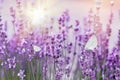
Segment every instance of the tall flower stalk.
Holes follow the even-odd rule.
[[[26,30],[26,26],[35,26],[31,24],[26,25],[28,24],[24,14],[22,13],[23,11],[22,7],[23,7],[22,1],[18,0],[16,0],[17,7],[16,8],[12,7],[10,9],[10,16],[14,19],[10,22],[13,24],[14,30],[14,34],[12,38],[13,39],[8,39],[7,28],[9,27],[7,24],[8,21],[3,20],[1,14],[0,17],[0,70],[0,80],[120,80],[120,47],[120,30],[118,30],[118,41],[112,50],[109,49],[109,43],[112,33],[112,29],[111,29],[113,21],[113,15],[112,8],[114,4],[114,0],[110,2],[111,8],[111,12],[106,27],[106,31],[103,31],[102,27],[103,27],[101,20],[101,16],[99,15],[101,7],[101,2],[97,3],[95,13],[91,8],[87,16],[83,19],[83,23],[78,19],[74,20],[72,19],[70,13],[69,15],[69,10],[64,11],[57,19],[52,18],[50,23],[49,24],[45,29],[39,30],[32,30],[28,31]],[[58,32],[52,34],[54,27],[57,31]],[[73,24],[70,22],[73,21]],[[44,25],[39,25],[42,26],[46,26]],[[56,21],[53,20],[58,20]]]

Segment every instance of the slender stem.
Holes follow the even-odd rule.
[[[34,68],[32,62],[30,62],[30,64],[32,72],[33,80],[35,80],[34,72]]]
[[[72,64],[70,70],[71,71],[72,70],[75,58],[75,55],[74,55],[72,60]],[[76,38],[75,40],[75,44],[74,49],[75,54],[76,54],[77,42]]]

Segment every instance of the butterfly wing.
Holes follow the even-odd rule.
[[[33,48],[35,52],[37,52],[41,50],[41,48],[39,46],[33,45]]]
[[[94,50],[94,48],[96,48],[98,44],[97,38],[94,34],[93,36],[91,36],[89,40],[87,42],[85,46],[85,49],[88,50]]]

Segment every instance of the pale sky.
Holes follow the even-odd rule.
[[[78,19],[82,21],[84,17],[88,14],[88,12],[90,9],[91,7],[95,12],[95,0],[40,0],[44,2],[42,3],[43,5],[46,4],[47,8],[48,12],[49,10],[49,15],[53,17],[58,17],[64,10],[69,9],[71,17],[74,19]],[[9,28],[8,33],[11,34],[10,36],[12,36],[13,32],[11,31],[13,30],[11,22],[10,22],[12,19],[9,14],[9,7],[11,6],[15,6],[13,7],[17,6],[15,4],[15,0],[0,0],[0,15],[1,13],[4,19],[4,21],[8,21]],[[116,39],[114,38],[117,38],[118,29],[120,29],[120,17],[118,15],[118,10],[120,10],[120,0],[114,0],[115,2],[115,4],[113,8],[114,18],[113,22],[114,22],[112,26],[113,31],[111,39],[111,44],[110,44],[111,46],[115,45]],[[108,23],[108,19],[110,14],[111,9],[109,3],[110,5],[109,1],[111,0],[103,0],[102,6],[100,10],[101,20],[101,22],[103,23],[103,27],[104,29],[107,23]],[[25,2],[30,1],[38,1],[36,0],[21,0],[25,5]]]

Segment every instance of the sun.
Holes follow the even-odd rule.
[[[33,10],[32,19],[32,23],[35,24],[39,24],[43,22],[45,17],[45,13],[44,10],[40,9],[35,9]]]
[[[28,8],[26,11],[26,15],[28,20],[30,21],[32,25],[37,25],[41,24],[45,21],[46,13],[45,15],[45,10],[41,8]]]

